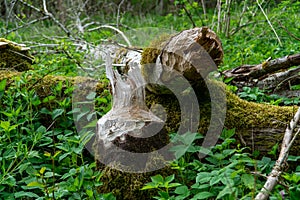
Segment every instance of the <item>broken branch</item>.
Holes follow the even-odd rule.
[[[284,136],[282,143],[281,150],[278,158],[276,162],[263,187],[256,197],[255,199],[258,200],[264,200],[268,199],[270,193],[278,182],[278,179],[282,173],[283,169],[283,165],[286,160],[288,156],[289,150],[294,142],[296,137],[299,134],[300,130],[299,128],[297,132],[295,135],[292,140],[293,131],[295,128],[299,120],[300,116],[300,107],[287,127]]]

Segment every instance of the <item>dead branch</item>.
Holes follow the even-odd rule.
[[[293,132],[299,120],[300,116],[300,108],[299,108],[294,117],[289,124],[286,129],[282,143],[281,150],[278,158],[271,172],[268,177],[267,181],[266,182],[261,190],[255,198],[257,200],[264,200],[268,199],[270,193],[278,182],[278,179],[282,173],[283,169],[283,165],[286,160],[288,156],[289,151],[292,145],[300,131],[300,128],[295,135],[292,139]]]
[[[126,42],[129,47],[130,47],[132,46],[129,40],[122,31],[117,28],[114,27],[109,25],[104,25],[94,28],[92,28],[87,31],[91,32],[89,31],[93,31],[103,28],[108,28],[113,30],[119,33],[123,38]]]
[[[73,38],[70,31],[60,22],[56,19],[52,13],[48,12],[46,2],[47,1],[43,0],[43,10],[40,9],[22,0],[19,0],[19,2],[28,7],[29,7],[34,10],[40,13],[44,16],[48,16],[51,19],[66,33],[69,38],[73,39]]]
[[[119,3],[118,7],[117,16],[117,21],[116,25],[117,23],[117,28],[119,28],[120,16],[120,11],[121,7],[124,2],[124,0],[123,0]]]
[[[280,46],[283,46],[281,41],[276,31],[273,26],[264,10],[258,0],[256,0],[257,3],[262,12],[266,19],[268,23],[275,35],[278,41]]]
[[[36,19],[33,20],[29,22],[17,27],[7,31],[6,30],[6,34],[8,34],[17,30],[21,29],[25,27],[27,27],[35,23],[45,20],[49,18],[49,16],[43,16],[43,17]]]
[[[224,71],[223,73],[225,76],[225,78],[234,78],[235,81],[248,81],[254,79],[258,79],[270,73],[273,73],[277,71],[286,69],[293,66],[297,66],[300,65],[300,54],[293,54],[295,55],[286,56],[282,58],[278,58],[273,60],[263,62],[263,63],[256,65],[243,65],[233,69]]]
[[[300,41],[300,38],[299,38],[292,33],[284,26],[283,25],[280,21],[278,22],[279,24],[288,34],[289,35],[293,38],[299,41]]]

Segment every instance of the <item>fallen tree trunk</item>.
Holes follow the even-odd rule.
[[[287,69],[291,67],[300,65],[300,54],[295,54],[280,58],[264,61],[263,63],[256,65],[243,65],[223,72],[225,78],[233,78],[231,84],[236,86],[240,89],[245,86],[250,87],[258,87],[261,89],[265,90],[271,94],[276,94],[281,95],[287,97],[298,97],[300,93],[290,88],[294,85],[298,85],[300,83],[298,74],[300,70],[299,66],[298,68]]]
[[[226,92],[226,106],[227,104],[226,117],[224,127],[228,129],[235,128],[236,130],[236,137],[240,143],[251,148],[253,150],[259,150],[264,155],[271,150],[274,145],[281,142],[286,126],[296,111],[296,108],[289,106],[276,106],[245,101],[241,99],[230,91],[226,89],[226,85],[220,82],[211,80],[210,83],[218,87],[224,88]],[[158,95],[147,91],[146,102],[148,106],[155,104],[163,105],[169,117],[166,121],[166,127],[169,132],[174,132],[178,128],[180,120],[180,110],[177,102],[172,98],[176,98],[172,95]],[[76,85],[91,80],[83,77],[44,76],[37,84],[35,79],[30,82],[36,85],[27,84],[27,88],[33,88],[42,99],[53,94],[50,89],[62,81],[65,89],[67,89],[66,85],[69,84]],[[200,115],[201,113],[198,132],[205,133],[210,122],[210,112],[209,102],[204,102],[204,104],[200,104]],[[5,70],[0,70],[0,80],[8,79],[7,84],[13,84],[15,77],[23,74],[19,72],[13,72]],[[108,89],[108,86],[106,82],[99,82],[95,87],[98,96],[102,96],[103,89]],[[300,155],[300,142],[299,139],[291,150],[291,155]],[[47,107],[47,104],[42,105]]]

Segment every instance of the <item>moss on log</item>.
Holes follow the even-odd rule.
[[[26,71],[32,69],[31,66],[32,63],[34,58],[29,54],[29,48],[24,45],[15,43],[11,41],[7,40],[3,38],[0,38],[0,56],[1,54],[0,61],[0,68],[7,68],[14,69],[17,71]]]
[[[226,101],[227,105],[226,112],[226,118],[224,127],[228,129],[235,128],[237,133],[237,138],[243,145],[251,147],[254,145],[255,150],[259,150],[264,154],[271,150],[272,146],[277,143],[281,142],[285,129],[287,125],[294,115],[296,108],[291,106],[276,106],[245,101],[240,98],[225,88],[226,94]],[[33,87],[41,98],[51,95],[51,88],[60,82],[63,82],[64,88],[68,88],[67,84],[71,85],[81,83],[85,83],[93,80],[83,77],[75,77],[53,76],[48,75],[44,77],[39,77],[27,76],[33,80],[27,84],[31,88]],[[163,105],[170,117],[166,120],[166,127],[169,132],[175,132],[179,126],[180,120],[180,111],[178,102],[173,100],[177,97],[170,95],[158,95],[148,92],[146,97],[147,105],[159,104]],[[210,114],[211,112],[209,102],[202,101],[200,105],[200,109],[201,113],[199,131],[201,133],[205,133],[210,122]],[[22,72],[13,72],[5,70],[0,70],[0,81],[4,79],[8,80],[7,84],[11,84],[16,76],[20,76]],[[96,91],[98,95],[102,95],[103,90],[108,88],[107,82],[99,81],[96,86]],[[299,138],[291,151],[291,154],[299,155]],[[215,87],[226,87],[226,85],[217,81],[211,80],[210,83],[215,85]]]

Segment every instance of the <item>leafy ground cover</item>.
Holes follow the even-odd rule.
[[[101,185],[101,172],[97,171],[94,159],[85,149],[82,139],[74,126],[74,122],[71,97],[73,91],[73,87],[63,88],[62,83],[51,87],[50,95],[40,98],[33,87],[26,87],[35,83],[34,79],[27,77],[42,77],[50,74],[54,75],[75,76],[80,74],[80,65],[85,66],[85,53],[76,47],[56,25],[45,22],[33,25],[6,35],[2,28],[0,33],[2,37],[32,46],[42,42],[56,45],[50,49],[55,53],[41,52],[48,49],[40,47],[32,49],[35,59],[34,70],[27,72],[10,82],[3,79],[0,83],[0,167],[0,199],[115,199],[112,194],[98,194],[96,188]],[[183,139],[190,139],[190,147],[185,149],[186,153],[171,164],[172,168],[178,170],[178,174],[165,177],[158,175],[152,177],[152,182],[145,184],[142,190],[157,190],[157,199],[253,199],[263,184],[274,163],[278,147],[261,159],[256,159],[256,153],[249,153],[246,148],[231,148],[236,142],[232,137],[235,130],[224,130],[221,139],[221,143],[215,146],[204,160],[199,161],[196,154],[204,150],[193,142],[200,138],[193,133],[188,133]],[[290,36],[280,23],[299,38],[300,19],[300,3],[296,1],[283,1],[278,4],[269,3],[263,4],[270,21],[280,39],[281,45],[266,18],[255,3],[249,4],[242,15],[243,4],[238,4],[232,7],[231,34],[227,35],[221,31],[219,35],[223,43],[225,54],[224,62],[221,66],[220,71],[244,64],[255,64],[260,63],[270,57],[276,58],[295,53],[300,52],[300,42]],[[120,20],[121,24],[120,29],[124,31],[134,28],[149,27],[156,27],[179,31],[193,27],[184,9],[180,8],[163,16],[151,13],[147,14],[133,15],[129,12],[123,14]],[[297,199],[300,195],[300,166],[287,170],[271,195],[271,199]],[[241,98],[262,103],[267,102],[276,105],[283,103],[287,105],[296,104],[298,99],[293,100],[282,97],[270,97],[257,89],[245,88],[240,94]],[[192,14],[194,23],[198,26],[208,25],[215,30],[217,26],[216,12],[209,10],[205,19],[201,13],[201,6],[197,4],[187,4],[186,9]],[[102,39],[106,39],[114,35],[114,31],[103,29],[97,31],[85,32],[81,37],[94,45],[100,44]],[[105,95],[94,100],[103,106],[97,112],[98,117],[104,115],[110,108],[111,101],[108,90]],[[291,155],[287,161],[293,163],[299,162],[300,157]],[[97,18],[103,23],[111,23],[113,18]],[[174,4],[187,3],[183,1],[175,1]],[[174,147],[175,152],[184,150]],[[0,21],[0,26],[4,25],[4,21]],[[14,28],[12,23],[7,28]]]

